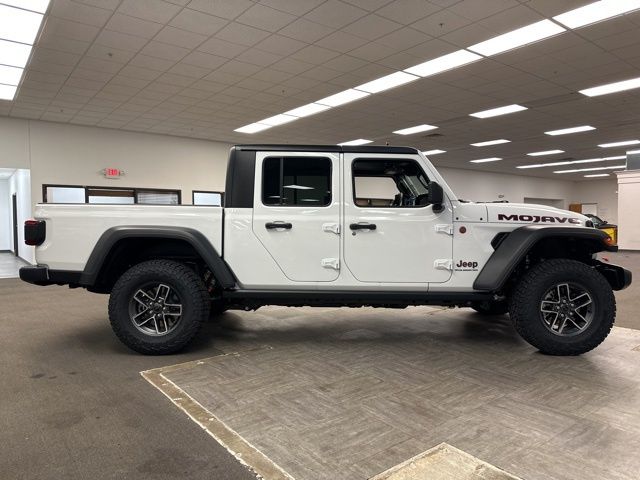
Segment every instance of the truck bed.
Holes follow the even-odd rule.
[[[178,205],[113,205],[61,204],[37,204],[34,211],[34,218],[46,221],[47,234],[45,242],[36,248],[36,260],[38,264],[46,265],[51,269],[73,271],[82,271],[93,249],[101,236],[107,229],[120,226],[152,226],[193,228],[203,234],[218,252],[222,253],[222,207]]]

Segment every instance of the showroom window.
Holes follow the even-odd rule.
[[[214,191],[192,191],[192,201],[193,205],[210,206],[222,206],[223,200],[223,193]]]
[[[331,202],[331,173],[332,167],[330,159],[325,157],[270,157],[265,159],[263,165],[262,198],[264,204],[268,206],[328,206]]]
[[[87,203],[92,204],[146,204],[169,205],[179,205],[181,202],[181,193],[179,190],[157,189],[146,189],[88,186],[48,185],[43,185],[43,203],[79,204]]]
[[[354,198],[355,206],[364,207],[407,208],[428,206],[429,179],[417,162],[407,159],[357,159],[352,164]]]

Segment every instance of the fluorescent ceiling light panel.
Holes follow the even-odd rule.
[[[557,174],[566,173],[571,173],[587,171],[596,171],[607,170],[622,169],[626,168],[626,165],[616,165],[618,166],[608,167],[598,167],[582,169],[563,170],[559,171],[554,171],[554,173],[559,173]]]
[[[252,123],[234,130],[236,132],[241,133],[245,133],[250,134],[255,133],[271,128],[271,125],[269,125],[258,123]]]
[[[608,148],[624,146],[640,144],[640,140],[635,139],[637,140],[622,141],[603,144],[599,144],[598,146],[602,148]]]
[[[5,85],[0,84],[0,100],[13,100],[14,97],[17,89],[17,86]]]
[[[523,169],[536,168],[565,165],[576,164],[593,163],[614,160],[626,159],[626,156],[614,156],[616,157],[595,158],[579,160],[563,161],[547,163],[529,165],[519,166],[516,168]]]
[[[391,74],[369,82],[355,87],[353,88],[372,94],[377,93],[418,80],[420,77],[403,72],[396,72]]]
[[[488,118],[501,115],[527,110],[527,107],[522,106],[517,104],[514,104],[505,106],[478,112],[469,115],[478,118]]]
[[[311,103],[286,112],[283,114],[301,118],[316,114],[327,110],[331,108],[329,106],[316,103]]]
[[[432,150],[424,151],[422,152],[425,156],[441,154],[442,153],[446,153],[446,151],[438,149],[434,149]]]
[[[431,130],[439,128],[436,126],[426,124],[422,124],[412,127],[410,127],[403,129],[392,132],[395,134],[404,135],[408,135]]]
[[[611,175],[608,173],[602,173],[600,174],[591,174],[585,175],[583,176],[587,178],[602,177],[607,177]]]
[[[42,14],[20,9],[0,4],[0,39],[29,44],[33,44],[41,24],[43,16]]]
[[[31,46],[14,42],[6,41],[0,39],[0,64],[24,68],[28,61],[31,50]]]
[[[283,114],[279,114],[274,116],[261,120],[255,123],[262,124],[272,126],[276,126],[291,122],[299,119],[299,117]]]
[[[640,77],[627,80],[604,85],[581,90],[578,92],[584,95],[591,97],[624,91],[633,89],[640,88]]]
[[[632,154],[640,154],[640,149],[638,150],[627,151],[627,155]],[[618,158],[626,158],[626,156],[621,156]],[[615,157],[609,157],[612,159]]]
[[[476,44],[467,48],[470,50],[485,56],[489,56],[497,54],[523,46],[561,33],[567,30],[548,19],[546,19],[535,23]]]
[[[498,140],[493,140],[489,141],[474,143],[470,144],[471,146],[480,147],[494,145],[508,143],[512,142],[511,141],[506,139],[496,139]]]
[[[611,18],[640,8],[640,1],[636,0],[601,0],[556,16],[553,19],[566,26],[573,29]]]
[[[551,155],[555,154],[564,153],[564,152],[565,151],[556,149],[557,150],[552,150],[536,152],[528,153],[525,155],[532,156],[538,156]]]
[[[367,144],[372,142],[371,140],[363,139],[355,139],[357,140],[353,140],[345,142],[340,143],[337,145],[344,146],[355,146]]]
[[[15,86],[18,85],[24,71],[22,68],[12,67],[8,66],[0,65],[0,84],[11,85]]]
[[[314,102],[331,107],[335,107],[341,105],[357,100],[370,95],[369,93],[358,90],[352,89],[346,90]]]
[[[10,5],[24,9],[34,11],[40,13],[45,13],[47,9],[49,4],[49,0],[2,0],[2,4]]]
[[[427,77],[464,65],[480,60],[482,57],[466,50],[461,50],[427,61],[404,70],[405,72],[422,77]]]
[[[580,126],[550,131],[544,132],[545,134],[553,136],[569,134],[595,130],[595,127],[587,125],[583,125],[585,126]]]
[[[496,157],[489,157],[491,158],[478,159],[469,161],[472,163],[482,163],[493,162],[502,160],[502,158]]]
[[[628,157],[625,155],[621,155],[617,156],[605,157],[601,160],[606,160],[604,161],[611,160],[620,160],[625,159]],[[636,150],[638,151],[633,151],[627,152],[627,154],[632,153],[640,153],[640,150]]]

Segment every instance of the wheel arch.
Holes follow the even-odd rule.
[[[516,229],[500,238],[496,249],[482,269],[473,284],[474,290],[487,291],[500,291],[519,266],[523,263],[527,257],[544,258],[569,258],[587,262],[592,260],[592,254],[603,251],[617,251],[617,247],[608,244],[609,236],[604,232],[596,229],[583,227],[567,227],[532,225],[528,225]]]
[[[110,228],[103,233],[96,244],[85,266],[80,279],[81,285],[97,292],[108,293],[116,279],[113,279],[129,267],[131,262],[136,263],[152,258],[193,257],[203,262],[213,274],[217,282],[225,289],[234,288],[237,282],[231,270],[205,236],[200,232],[191,228],[162,226],[120,226]]]

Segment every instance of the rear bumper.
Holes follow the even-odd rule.
[[[20,279],[28,283],[42,286],[51,285],[63,285],[68,284],[72,286],[79,286],[80,282],[81,272],[61,270],[51,270],[45,265],[23,266],[19,271]]]

